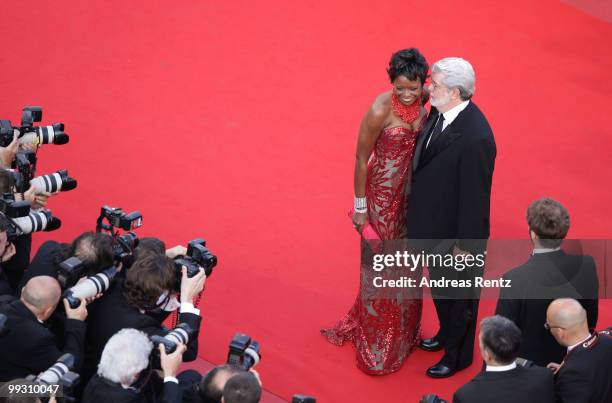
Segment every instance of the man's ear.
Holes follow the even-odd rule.
[[[532,230],[529,230],[530,238],[533,242],[534,241],[537,239],[539,239],[538,235]]]

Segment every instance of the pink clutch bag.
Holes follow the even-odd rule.
[[[361,234],[364,239],[370,241],[376,240],[380,240],[379,236],[375,230],[370,224],[368,221],[364,226]],[[354,208],[351,208],[348,213],[349,218],[353,219],[352,218],[354,212]]]

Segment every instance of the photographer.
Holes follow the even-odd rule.
[[[80,235],[70,244],[63,244],[53,241],[48,241],[43,243],[32,260],[22,279],[22,284],[24,284],[32,278],[38,276],[50,276],[58,279],[59,264],[63,261],[73,256],[78,258],[85,264],[85,270],[82,276],[89,276],[97,273],[113,265],[114,260],[112,246],[112,239],[108,234],[89,232],[85,232]]]
[[[39,276],[30,280],[23,289],[20,299],[0,307],[0,312],[7,316],[6,326],[8,330],[0,339],[0,382],[26,376],[30,374],[37,374],[53,365],[62,354],[69,353],[75,357],[75,368],[77,372],[83,360],[83,352],[86,329],[85,319],[87,315],[86,301],[82,301],[78,308],[72,309],[64,299],[64,304],[66,316],[62,347],[53,333],[45,326],[45,322],[55,310],[60,300],[61,292],[60,286],[56,279],[48,276]]]
[[[3,296],[13,294],[13,288],[10,284],[10,280],[5,272],[6,268],[6,262],[10,260],[15,254],[15,246],[9,241],[7,232],[9,228],[9,223],[7,218],[2,214],[0,214],[0,296]]]
[[[185,345],[178,345],[177,349],[171,354],[166,354],[163,344],[159,346],[160,361],[163,374],[163,393],[156,392],[156,386],[160,380],[157,374],[151,367],[151,356],[154,346],[144,332],[129,328],[121,330],[110,338],[103,350],[97,373],[88,383],[82,401],[86,403],[93,402],[111,401],[115,403],[132,402],[159,402],[163,401],[168,403],[181,402],[181,394],[176,377],[178,369],[182,362],[182,355],[185,350]]]
[[[161,310],[172,311],[180,307],[178,322],[188,324],[196,333],[188,341],[184,361],[196,360],[198,346],[197,341],[201,318],[193,303],[195,297],[203,290],[206,277],[203,270],[193,278],[188,278],[184,267],[180,284],[180,304],[175,296],[177,285],[176,270],[173,261],[156,253],[141,253],[126,274],[125,279],[117,278],[101,299],[92,304],[89,314],[87,342],[91,355],[88,359],[87,367],[91,370],[91,365],[97,363],[106,342],[118,331],[123,328],[134,328],[143,331],[149,335],[165,335],[169,332],[162,326],[162,322],[152,314],[158,314]]]
[[[257,376],[250,372],[245,372],[235,376],[228,380],[224,387],[222,401],[224,403],[258,403],[261,398],[261,383],[257,377]]]

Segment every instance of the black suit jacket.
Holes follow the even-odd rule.
[[[23,378],[31,374],[37,375],[54,364],[59,357],[65,353],[71,353],[75,358],[75,366],[74,371],[78,372],[83,360],[83,352],[86,329],[85,322],[68,318],[65,323],[65,330],[64,345],[61,349],[56,338],[47,327],[39,322],[31,311],[21,302],[17,300],[2,307],[1,311],[8,317],[7,324],[8,332],[0,338],[0,381],[6,381],[18,378]]]
[[[140,312],[137,308],[129,305],[123,294],[123,279],[116,279],[103,297],[88,306],[87,357],[87,364],[88,370],[94,370],[100,358],[107,341],[116,333],[123,328],[132,328],[140,330],[150,335],[165,336],[169,331],[163,327],[160,321],[153,317]],[[199,327],[200,327],[201,317],[192,313],[180,313],[179,318],[179,323],[186,323],[195,331],[195,335],[190,339],[183,357],[183,361],[192,361],[197,358]]]
[[[555,390],[557,402],[566,403],[612,403],[612,338],[607,335],[600,335],[576,347],[567,354],[561,368],[555,376]]]
[[[592,257],[584,255],[569,255],[561,251],[533,255],[525,264],[506,273],[503,277],[511,282],[511,288],[501,288],[500,295],[495,313],[513,320],[522,331],[522,341],[519,356],[528,359],[541,366],[545,366],[551,362],[560,362],[565,354],[565,348],[559,345],[552,336],[544,327],[548,305],[556,298],[573,298],[579,300],[587,312],[589,327],[593,329],[596,327],[598,312],[598,281],[596,269]]]
[[[96,375],[88,383],[83,396],[82,403],[89,403],[107,402],[118,403],[146,403],[155,402],[178,403],[182,402],[182,394],[179,385],[173,382],[165,382],[163,385],[163,398],[155,397],[148,397],[145,392],[138,393],[132,389],[125,389],[119,385],[104,379]]]
[[[37,276],[49,276],[57,279],[58,275],[58,267],[54,262],[54,255],[64,246],[56,241],[46,241],[39,248],[22,278],[19,286],[15,293],[20,296],[21,290],[30,279]]]
[[[485,117],[477,106],[471,100],[467,106],[430,146],[431,150],[423,156],[423,150],[427,136],[438,116],[438,112],[433,106],[427,122],[417,142],[413,164],[412,186],[407,213],[408,239],[487,239],[489,234],[490,195],[492,178],[496,153],[496,147],[492,131]],[[458,246],[465,250],[472,250],[467,243],[460,242]]]
[[[518,366],[513,370],[501,372],[481,372],[469,382],[456,391],[453,397],[453,403],[477,403],[481,402],[514,403],[518,402],[525,403],[554,403],[554,382],[553,373],[546,368],[534,366],[527,368]]]

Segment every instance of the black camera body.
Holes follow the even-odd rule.
[[[133,262],[135,249],[138,245],[138,236],[130,230],[138,228],[142,225],[142,216],[140,212],[136,211],[130,213],[126,213],[120,208],[116,208],[105,205],[101,209],[101,211],[96,223],[96,232],[108,231],[113,237],[113,250],[114,258],[117,263],[121,262],[124,267],[130,267]],[[116,228],[119,228],[130,232],[120,235]]]
[[[303,395],[299,394],[293,395],[291,403],[316,403],[316,399],[314,397],[310,396]]]
[[[58,275],[58,281],[60,284],[63,291],[70,288],[76,284],[79,278],[81,278],[85,273],[85,265],[79,258],[75,257],[70,257],[59,264]]]
[[[185,266],[187,271],[188,278],[192,278],[198,274],[202,267],[207,277],[211,275],[213,270],[217,263],[217,257],[211,253],[206,246],[206,242],[203,238],[198,238],[193,240],[189,241],[187,249],[186,255],[177,256],[174,260],[177,281],[174,287],[175,291],[180,291],[180,281],[182,277],[182,267]]]
[[[65,401],[75,401],[74,395],[74,391],[80,380],[80,375],[71,371],[74,366],[75,361],[73,355],[68,353],[63,355],[48,369],[37,376],[35,375],[28,375],[25,379],[37,384],[44,385],[61,385],[62,389],[63,399]]]
[[[14,130],[18,130],[18,137],[21,143],[36,144],[54,144],[59,145],[69,143],[69,135],[64,132],[64,123],[55,123],[51,125],[43,126],[34,126],[33,122],[40,122],[42,119],[42,107],[36,106],[25,106],[22,111],[21,126],[12,126],[10,120],[0,120],[0,146],[5,147],[9,145],[13,138]]]
[[[186,345],[195,332],[187,323],[179,323],[176,327],[163,337],[156,335],[151,336],[150,339],[153,343],[156,348],[158,344],[163,344],[167,354],[173,353],[176,349],[179,343]],[[153,351],[158,351],[155,347]]]
[[[49,210],[31,211],[29,202],[25,201],[15,201],[14,195],[10,193],[4,193],[0,199],[0,212],[4,213],[6,217],[10,219],[10,225],[7,231],[8,238],[12,241],[21,235],[28,234],[39,231],[45,231],[47,232],[55,230],[61,227],[61,220],[53,216]]]
[[[227,364],[239,366],[246,371],[250,370],[254,366],[259,363],[261,356],[259,343],[256,341],[251,339],[251,337],[245,334],[240,333],[236,333],[232,339],[229,345]]]
[[[28,201],[16,201],[13,193],[4,193],[0,199],[0,211],[8,218],[15,218],[27,216],[30,212],[30,205]]]

